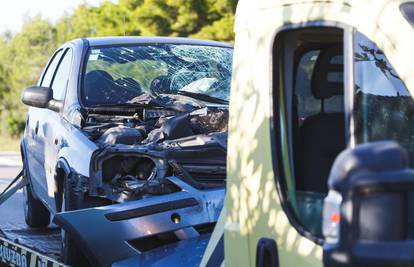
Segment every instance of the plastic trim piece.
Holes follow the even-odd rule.
[[[118,221],[131,219],[163,212],[171,210],[185,208],[199,205],[195,198],[185,198],[187,199],[182,199],[174,201],[170,201],[163,203],[147,206],[129,210],[111,213],[105,214],[106,218],[111,221]]]

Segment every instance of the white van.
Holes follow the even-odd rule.
[[[225,208],[202,264],[208,266],[220,266],[223,262],[227,266],[274,266],[287,267],[414,266],[414,205],[412,192],[414,188],[414,56],[414,2],[381,0],[239,0],[235,25],[236,34],[230,109],[229,136],[227,166],[228,176]],[[224,254],[217,253],[217,248],[224,243]]]

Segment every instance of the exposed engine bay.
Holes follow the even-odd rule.
[[[148,107],[137,109],[133,114],[126,110],[125,115],[99,114],[88,114],[83,129],[88,138],[97,144],[100,149],[95,152],[91,166],[91,176],[89,180],[89,195],[103,197],[111,200],[116,203],[143,198],[153,195],[162,195],[177,192],[183,190],[167,178],[173,176],[179,178],[188,184],[200,190],[224,186],[226,179],[226,160],[228,109],[223,105],[209,106],[201,105],[184,110]]]

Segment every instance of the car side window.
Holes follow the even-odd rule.
[[[64,50],[58,50],[53,56],[47,67],[42,79],[40,86],[46,87],[50,87],[51,82],[57,66],[61,58],[63,51]]]
[[[414,166],[414,102],[412,97],[405,85],[396,72],[382,51],[370,40],[362,34],[357,32],[354,39],[355,55],[354,53],[355,85],[354,115],[355,127],[355,135],[356,143],[363,143],[384,140],[392,140],[396,141],[406,149],[410,155],[411,162],[410,166]]]
[[[69,78],[70,71],[72,60],[72,51],[71,49],[67,49],[64,54],[59,65],[56,73],[52,81],[51,87],[53,91],[53,98],[57,100],[62,100],[64,99],[67,86]]]

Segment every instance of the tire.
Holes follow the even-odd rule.
[[[62,244],[61,249],[61,257],[63,262],[68,265],[73,266],[90,266],[89,262],[82,251],[79,246],[70,234],[63,229],[61,229]],[[71,211],[84,208],[86,204],[84,194],[82,191],[77,189],[76,185],[76,181],[73,176],[69,175],[64,181],[63,190],[63,197],[62,212],[67,211]]]
[[[30,184],[27,184],[23,189],[23,197],[24,213],[25,221],[28,226],[32,228],[45,228],[49,225],[50,221],[50,213],[49,211],[40,200],[36,199],[33,195]]]

